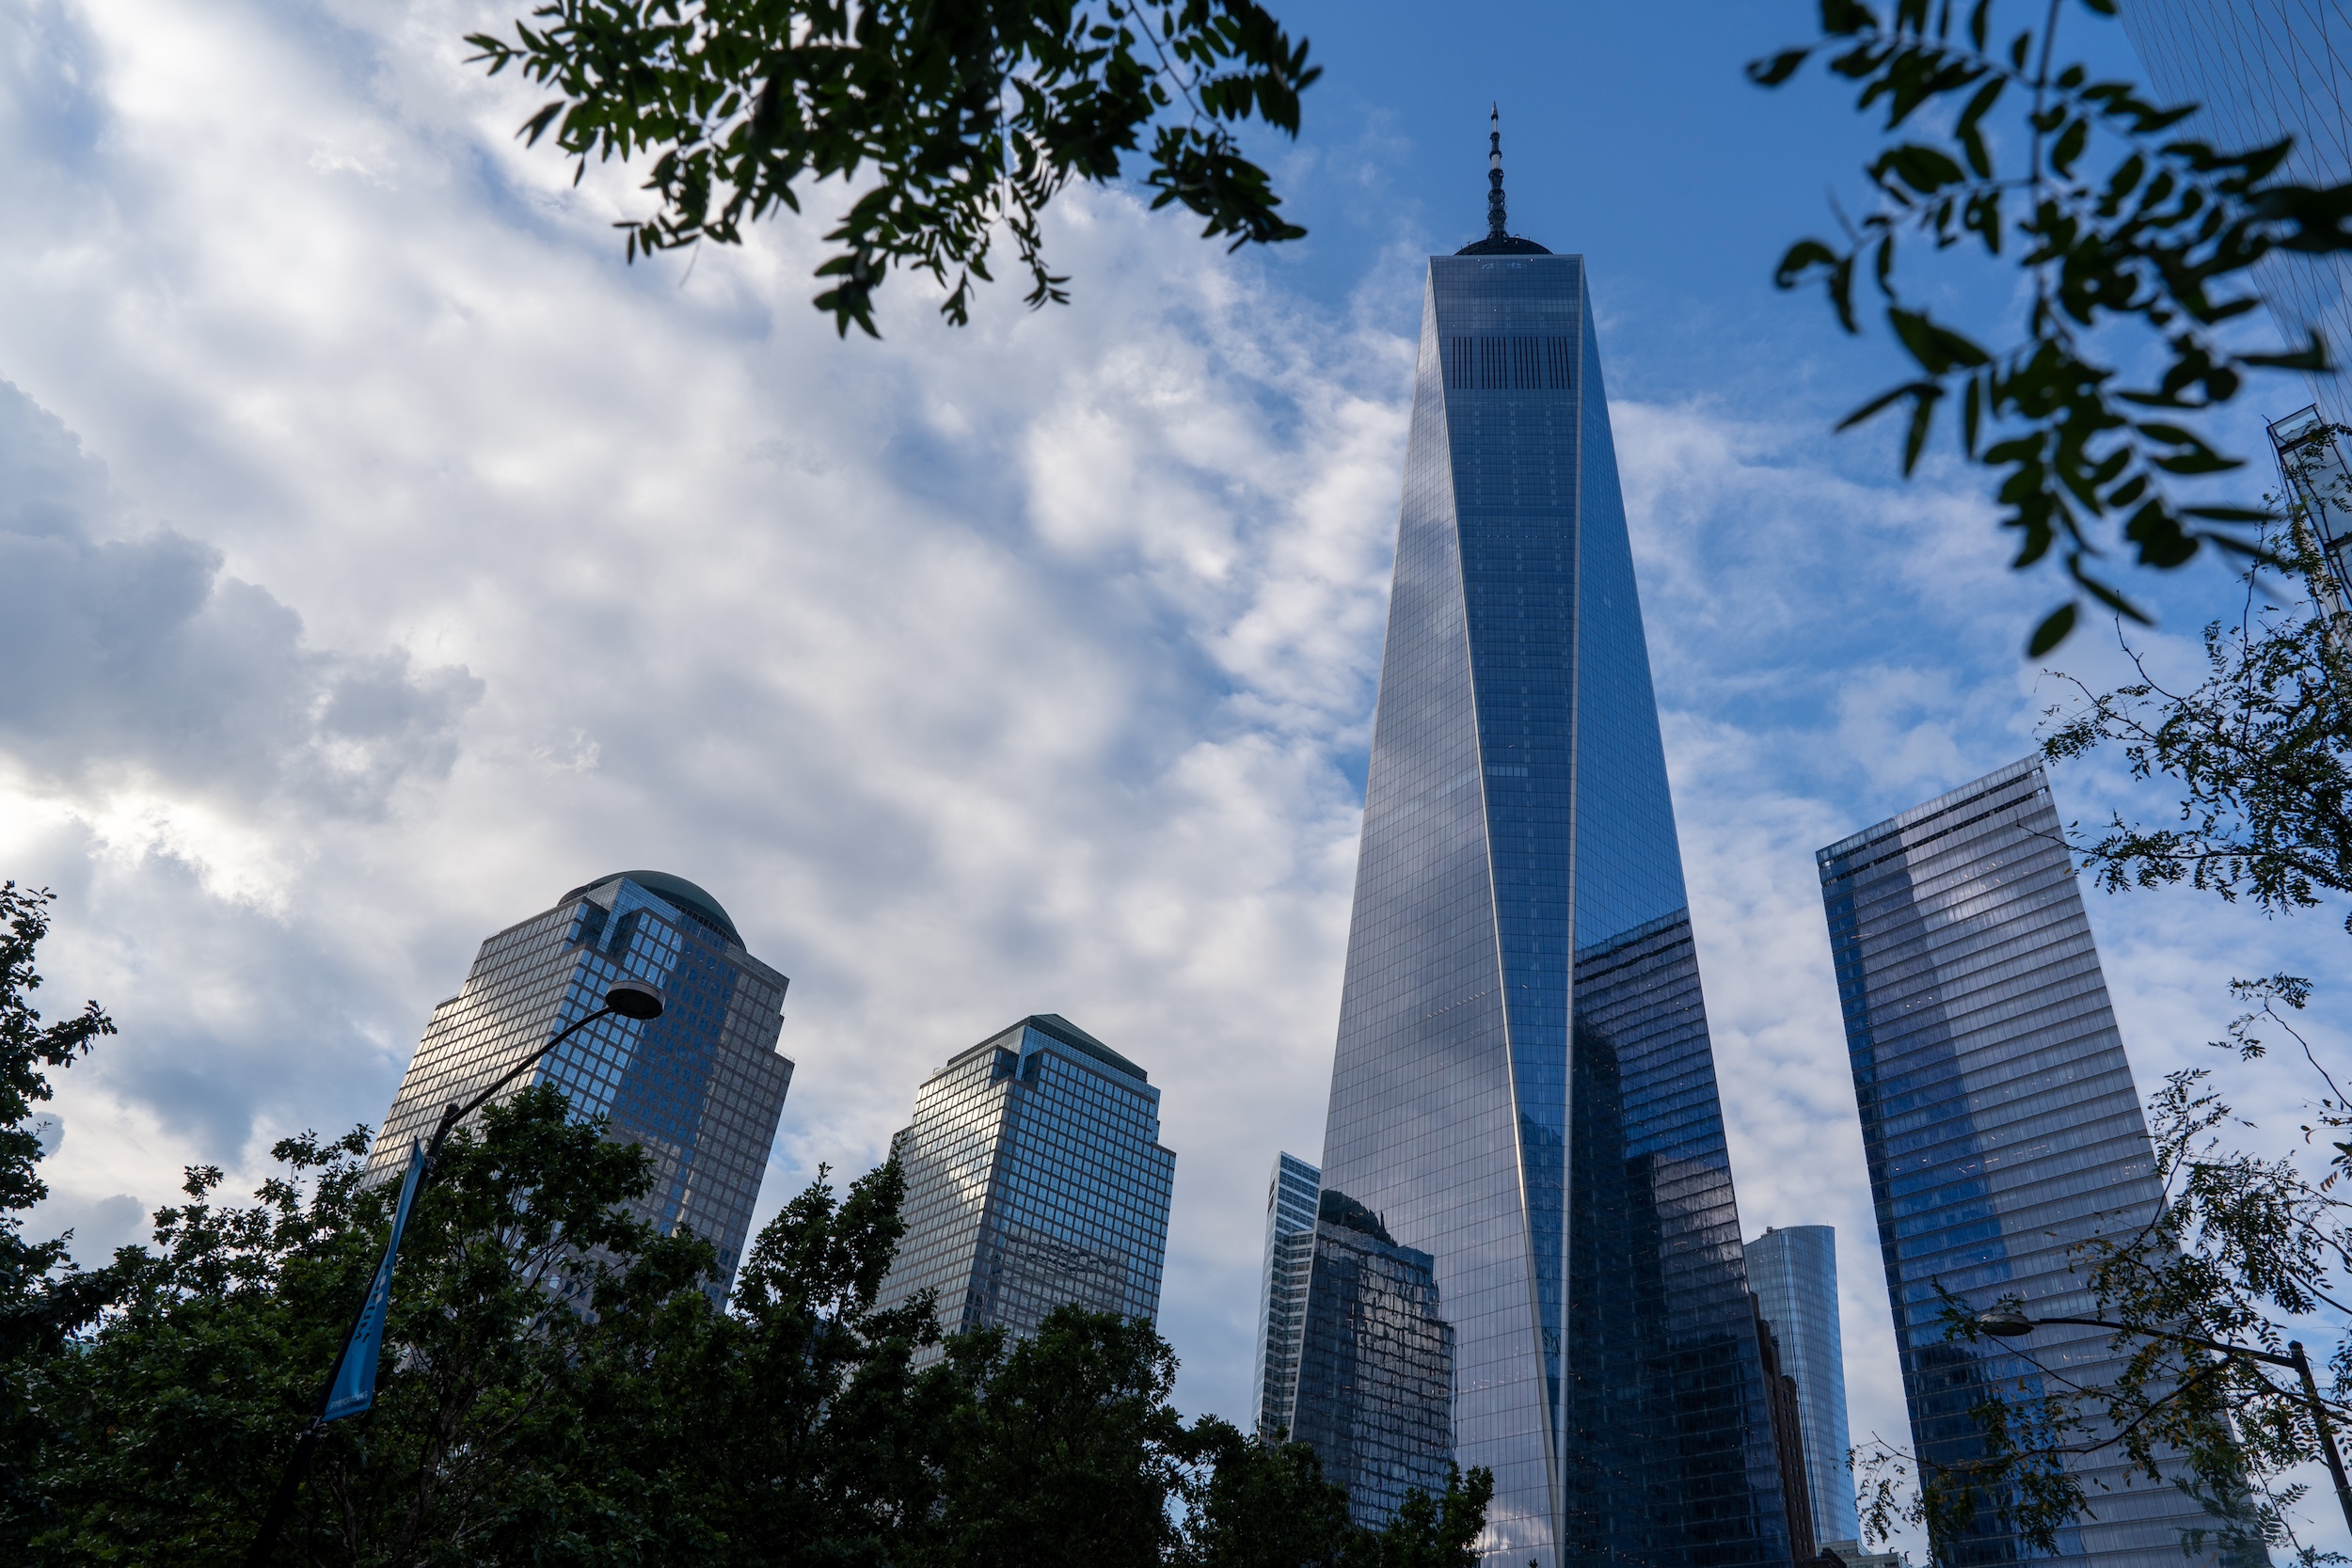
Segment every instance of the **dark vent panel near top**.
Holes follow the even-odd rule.
[[[1565,336],[1466,336],[1447,339],[1442,342],[1446,387],[1454,389],[1529,390],[1570,390],[1575,356],[1575,339]]]

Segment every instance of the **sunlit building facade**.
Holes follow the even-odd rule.
[[[1497,1483],[1482,1549],[1495,1568],[1576,1564],[1784,1565],[1790,1558],[1765,1388],[1583,261],[1506,232],[1497,146],[1487,239],[1428,263],[1397,546],[1323,1162],[1322,1181],[1376,1214],[1396,1245],[1430,1257],[1438,1307],[1454,1331],[1451,1441],[1462,1466],[1489,1466]]]
[[[2147,1131],[2057,811],[2038,758],[2027,758],[1820,850],[1818,859],[1914,1442],[1923,1464],[1963,1463],[1981,1450],[1972,1409],[1997,1393],[2044,1391],[2042,1370],[2073,1386],[2098,1386],[2121,1368],[2102,1329],[2041,1327],[2026,1340],[1948,1342],[1941,1290],[1980,1311],[2014,1295],[2031,1317],[2094,1315],[2097,1304],[2075,1271],[2073,1248],[2097,1237],[2127,1238],[2153,1218],[2162,1197]],[[2215,1540],[2185,1560],[2185,1531],[2224,1532],[2224,1524],[2174,1486],[2134,1476],[2110,1447],[2078,1461],[2090,1513],[2062,1542],[2062,1553],[2103,1568],[2175,1568],[2185,1561],[2263,1561],[2260,1550]],[[1950,1554],[1957,1565],[2010,1563],[2030,1554],[1986,1509]]]
[[[723,907],[696,884],[665,873],[641,870],[613,874],[570,891],[552,907],[485,940],[460,992],[437,1006],[371,1152],[370,1177],[387,1179],[405,1168],[412,1141],[430,1138],[447,1104],[463,1102],[510,1070],[566,1025],[598,1009],[611,984],[624,977],[650,983],[664,994],[664,1015],[645,1022],[611,1015],[579,1032],[514,1085],[553,1085],[566,1091],[576,1116],[606,1118],[609,1136],[641,1146],[653,1158],[654,1185],[635,1212],[665,1232],[683,1225],[718,1248],[722,1287],[730,1286],[748,1241],[748,1229],[794,1066],[778,1052],[787,977],[750,955]]]
[[[887,1307],[930,1290],[946,1333],[997,1326],[1020,1337],[1033,1332],[1055,1307],[1067,1304],[1156,1322],[1176,1155],[1159,1144],[1158,1094],[1141,1068],[1058,1015],[1033,1015],[952,1057],[918,1092],[914,1120],[893,1141],[905,1174],[904,1237],[878,1300]]]
[[[1851,1447],[1844,1380],[1835,1230],[1823,1225],[1770,1228],[1744,1245],[1749,1285],[1777,1341],[1782,1369],[1796,1384],[1813,1537],[1817,1543],[1854,1541],[1860,1533],[1849,1454]]]
[[[2122,0],[2121,17],[2160,103],[2200,103],[2203,109],[2173,134],[2192,135],[2232,151],[2269,146],[2292,135],[2296,144],[2279,177],[2296,183],[2324,187],[2352,182],[2352,8],[2342,0]],[[2343,252],[2315,256],[2273,250],[2253,268],[2254,280],[2281,332],[2298,347],[2313,328],[2321,332],[2337,367],[2352,363],[2352,256]],[[2336,423],[2352,417],[2339,375],[2312,382],[2320,404]]]

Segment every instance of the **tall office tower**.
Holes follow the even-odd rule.
[[[393,1176],[405,1164],[413,1139],[429,1138],[446,1105],[463,1101],[499,1078],[568,1023],[599,1008],[609,985],[624,976],[652,984],[665,995],[664,1015],[644,1023],[612,1015],[584,1028],[514,1086],[552,1084],[567,1090],[577,1115],[608,1117],[610,1136],[639,1145],[655,1158],[655,1185],[636,1212],[664,1231],[684,1224],[718,1248],[722,1288],[732,1286],[794,1065],[777,1051],[787,978],[748,954],[724,909],[696,884],[662,872],[638,870],[610,875],[570,891],[551,908],[485,940],[459,993],[437,1006],[371,1152],[371,1177]]]
[[[2204,109],[2181,130],[2230,151],[2271,145],[2291,135],[2296,144],[2280,174],[2294,182],[2323,187],[2352,182],[2352,10],[2344,0],[2124,0],[2121,17],[2160,103],[2199,103]],[[2298,346],[2312,328],[2322,332],[2335,365],[2352,364],[2352,259],[2342,252],[2317,257],[2275,250],[2255,265],[2254,278],[2282,335]],[[2312,377],[2313,394],[2338,423],[2352,416],[2341,377]]]
[[[993,1325],[1019,1335],[1033,1332],[1053,1308],[1068,1304],[1156,1321],[1176,1155],[1159,1145],[1158,1093],[1140,1068],[1058,1015],[1033,1015],[952,1057],[918,1092],[914,1121],[893,1139],[906,1177],[905,1234],[878,1300],[897,1306],[926,1288],[934,1291],[942,1325],[949,1334]]]
[[[1779,1338],[1763,1314],[1761,1303],[1750,1296],[1767,1390],[1767,1402],[1778,1463],[1778,1476],[1793,1560],[1802,1565],[1815,1557],[1819,1546],[1812,1524],[1813,1510],[1807,1468],[1809,1458],[1803,1429],[1803,1417],[1796,1380],[1784,1364]]]
[[[1318,1168],[1284,1151],[1279,1154],[1269,1182],[1255,1373],[1258,1406],[1254,1429],[1266,1441],[1288,1433],[1298,1370],[1299,1339],[1302,1331],[1320,1189]]]
[[[1823,1225],[1768,1229],[1744,1246],[1748,1282],[1777,1339],[1784,1370],[1794,1379],[1797,1389],[1814,1539],[1819,1543],[1853,1541],[1860,1534],[1849,1455],[1851,1446],[1843,1370],[1835,1230]]]
[[[1818,858],[1915,1446],[1924,1463],[1963,1461],[1978,1450],[1971,1409],[2000,1387],[2041,1387],[2031,1363],[1998,1345],[1946,1342],[1939,1286],[1981,1310],[2018,1294],[2031,1316],[2091,1316],[2095,1303],[2072,1269],[2071,1247],[2094,1236],[2129,1234],[2152,1218],[2161,1198],[2149,1140],[2058,816],[2038,758],[2027,758],[1819,851]],[[2184,1530],[2222,1528],[2174,1486],[2130,1481],[2111,1447],[2082,1462],[2092,1517],[2074,1530],[2064,1551],[2105,1568],[2178,1568]],[[2041,1365],[2092,1386],[2120,1368],[2104,1330],[2051,1326],[2024,1340]],[[2010,1562],[2025,1553],[1984,1512],[1977,1532],[1955,1544],[1960,1563]]]
[[[1346,1489],[1352,1517],[1370,1528],[1385,1525],[1413,1489],[1437,1497],[1444,1492],[1453,1453],[1454,1329],[1444,1319],[1432,1255],[1398,1244],[1376,1213],[1327,1186],[1318,1197],[1309,1289],[1299,1325],[1295,1386],[1286,1424],[1293,1438],[1315,1449],[1325,1479]]]
[[[1462,1465],[1491,1467],[1497,1485],[1482,1546],[1497,1568],[1628,1561],[1730,1567],[1788,1561],[1788,1549],[1723,1125],[1582,259],[1507,234],[1497,135],[1492,146],[1488,237],[1430,263],[1322,1177],[1380,1217],[1401,1245],[1430,1254],[1443,1311],[1455,1330],[1453,1441]]]

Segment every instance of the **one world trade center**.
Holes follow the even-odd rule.
[[[1791,1560],[1766,1393],[1583,261],[1506,231],[1498,135],[1493,143],[1488,237],[1428,263],[1391,601],[1384,651],[1322,1177],[1404,1247],[1434,1259],[1437,1307],[1453,1328],[1453,1455],[1496,1476],[1485,1551],[1491,1565],[1724,1568]]]

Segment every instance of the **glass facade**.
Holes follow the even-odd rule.
[[[655,1186],[635,1212],[666,1232],[682,1224],[718,1247],[722,1289],[732,1286],[794,1066],[777,1052],[787,978],[748,954],[723,909],[697,886],[663,873],[636,871],[610,876],[565,895],[556,906],[485,940],[459,993],[437,1006],[371,1152],[370,1179],[393,1179],[405,1167],[412,1140],[430,1137],[446,1106],[472,1097],[578,1018],[598,1010],[612,981],[633,977],[662,990],[665,1013],[650,1022],[610,1016],[580,1031],[514,1086],[550,1083],[566,1090],[579,1117],[607,1117],[609,1136],[643,1147],[654,1159]]]
[[[1269,1182],[1255,1371],[1252,1386],[1257,1390],[1256,1433],[1266,1441],[1281,1440],[1288,1433],[1298,1371],[1298,1360],[1320,1190],[1320,1174],[1316,1167],[1288,1152],[1279,1153]]]
[[[1823,1225],[1769,1229],[1744,1246],[1749,1285],[1777,1341],[1783,1370],[1796,1385],[1814,1540],[1823,1543],[1854,1541],[1860,1535],[1849,1454],[1851,1448],[1843,1371],[1835,1230]]]
[[[1319,1194],[1311,1244],[1311,1280],[1300,1322],[1294,1395],[1285,1423],[1294,1438],[1315,1448],[1325,1479],[1345,1488],[1353,1518],[1375,1528],[1386,1523],[1413,1489],[1437,1497],[1444,1492],[1453,1450],[1452,1412],[1454,1331],[1443,1318],[1432,1255],[1398,1245],[1376,1215],[1335,1189]]]
[[[886,1307],[932,1291],[943,1327],[951,1334],[989,1326],[1029,1334],[1056,1306],[1073,1304],[1156,1322],[1176,1155],[1159,1145],[1158,1093],[1140,1068],[1057,1015],[1034,1015],[951,1058],[918,1092],[914,1121],[893,1140],[907,1183],[903,1212],[907,1230],[878,1299]]]
[[[2352,182],[2352,9],[2342,0],[2122,0],[2121,17],[2160,103],[2198,103],[2203,111],[2184,123],[2180,131],[2231,151],[2272,145],[2291,135],[2296,144],[2280,175],[2293,182],[2320,187]],[[2275,250],[2255,265],[2254,278],[2282,334],[2298,345],[2312,328],[2322,332],[2334,364],[2352,362],[2352,257],[2341,252],[2317,257]],[[2337,423],[2352,416],[2339,376],[2313,377],[2313,393]]]
[[[1377,1214],[1401,1247],[1427,1254],[1454,1344],[1452,1431],[1457,1461],[1493,1469],[1497,1487],[1483,1548],[1497,1568],[1633,1561],[1722,1568],[1788,1561],[1788,1539],[1583,261],[1499,236],[1429,263],[1396,558],[1324,1156],[1323,1180]]]
[[[2153,1218],[2162,1196],[2132,1074],[2116,1025],[2058,814],[2038,759],[2027,758],[1818,852],[1820,876],[1915,1446],[1925,1463],[1963,1461],[1978,1450],[1971,1408],[2000,1387],[2042,1388],[2035,1364],[2072,1384],[2096,1386],[2119,1366],[2099,1328],[2042,1327],[2027,1340],[1971,1345],[1946,1342],[1938,1285],[1981,1309],[2015,1294],[2032,1316],[2090,1316],[2096,1305],[2073,1271],[2072,1247],[2095,1236],[2129,1234]],[[2183,1563],[2183,1532],[2222,1527],[2178,1488],[2127,1476],[2108,1449],[2080,1463],[2091,1515],[2069,1534],[2062,1553],[2108,1568],[2163,1568]],[[1959,1564],[2014,1562],[2025,1548],[1986,1522],[1953,1548]],[[2259,1548],[2225,1560],[2263,1560]]]

